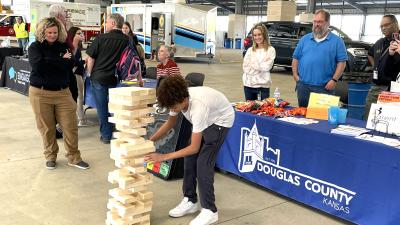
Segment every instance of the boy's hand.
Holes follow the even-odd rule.
[[[151,161],[155,163],[165,161],[165,158],[163,154],[152,152],[154,153],[148,153],[144,158],[146,162],[147,162]]]

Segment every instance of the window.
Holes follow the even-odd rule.
[[[266,24],[268,31],[270,37],[276,37],[278,32],[277,27],[279,27],[275,24]]]
[[[12,25],[14,24],[10,22],[12,22],[12,17],[11,18],[10,16],[5,18],[3,19],[5,20],[1,21],[1,25],[6,26]]]
[[[335,27],[331,26],[330,28],[331,32],[335,34],[345,40],[350,40],[350,38],[344,33],[340,30]]]
[[[299,35],[299,39],[305,35],[312,32],[312,27],[310,26],[306,26],[304,27],[300,27]]]
[[[297,32],[298,28],[290,25],[282,25],[282,24],[277,27],[276,37],[285,38],[289,38],[294,39],[292,38],[297,38]]]

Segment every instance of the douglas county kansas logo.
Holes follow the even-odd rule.
[[[14,79],[16,74],[15,75],[15,71],[13,67],[12,66],[9,70],[9,74],[8,72],[10,80]]]
[[[322,206],[326,207],[330,207],[336,210],[349,214],[350,212],[350,203],[357,193],[339,186],[310,176],[290,169],[280,165],[281,154],[281,150],[271,148],[269,144],[269,137],[261,136],[258,131],[256,123],[254,123],[253,127],[250,129],[246,127],[241,127],[241,135],[240,154],[238,164],[238,169],[241,173],[260,172],[268,176],[267,179],[277,179],[286,182],[299,188],[297,191],[313,192],[316,196],[320,196]]]

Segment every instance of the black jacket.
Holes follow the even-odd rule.
[[[116,65],[119,60],[124,49],[128,46],[129,40],[128,36],[122,33],[122,31],[115,29],[107,33],[97,36],[86,52],[89,56],[95,59],[95,61],[90,77],[91,80],[99,83],[103,85],[117,85],[117,79],[115,75]]]
[[[30,84],[34,86],[42,86],[45,88],[67,88],[71,84],[73,75],[72,70],[74,63],[73,57],[70,59],[64,59],[63,56],[67,50],[70,51],[69,46],[65,43],[56,42],[50,46],[46,40],[42,43],[36,41],[31,44],[28,50],[29,55],[29,61],[32,68],[30,79]],[[76,80],[75,82],[74,82],[76,87]]]
[[[390,82],[395,80],[399,72],[400,68],[400,55],[396,52],[392,57],[386,49],[390,46],[390,41],[386,38],[381,38],[372,46],[368,54],[374,58],[375,69],[378,71],[378,79],[373,79],[373,83],[380,85],[390,86]]]

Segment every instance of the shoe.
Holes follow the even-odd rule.
[[[60,139],[63,138],[63,134],[61,129],[62,128],[57,126],[56,129],[56,139]]]
[[[193,203],[186,197],[184,197],[180,204],[175,207],[175,208],[170,210],[169,212],[169,216],[176,218],[181,217],[185,215],[197,212],[200,208],[198,203]]]
[[[110,140],[108,139],[106,139],[101,136],[100,137],[100,141],[104,143],[105,144],[110,144]]]
[[[84,127],[91,126],[95,125],[95,123],[91,121],[87,120],[80,120],[78,123],[78,127]]]
[[[89,164],[83,161],[81,161],[76,164],[68,163],[69,166],[73,166],[78,168],[81,169],[88,169],[90,168]]]
[[[190,225],[209,225],[214,223],[218,221],[218,212],[215,212],[215,213],[208,209],[205,209],[203,208],[198,216],[190,222]]]
[[[50,170],[54,170],[56,167],[56,162],[54,161],[47,161],[46,164],[46,168]]]

